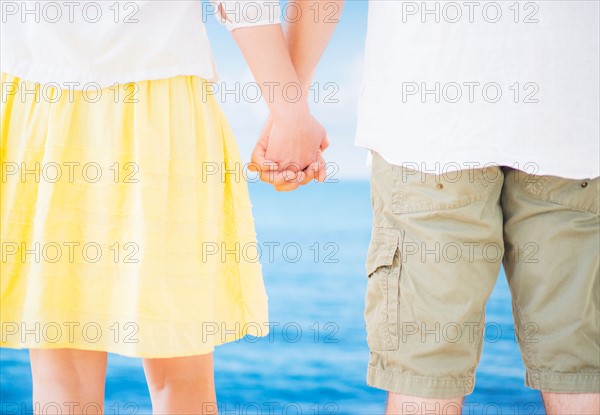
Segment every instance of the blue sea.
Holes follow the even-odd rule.
[[[296,192],[282,194],[261,183],[250,184],[250,189],[266,285],[270,301],[271,333],[263,338],[248,338],[219,347],[215,353],[216,386],[221,415],[286,414],[332,415],[337,414],[377,415],[383,413],[386,395],[383,391],[367,387],[365,380],[368,352],[363,316],[365,283],[365,257],[369,242],[372,217],[368,181],[342,181],[305,187]],[[544,414],[539,393],[523,386],[524,369],[512,327],[511,300],[505,277],[501,271],[496,288],[487,305],[487,329],[482,358],[477,371],[475,392],[466,398],[463,414]],[[106,387],[106,414],[150,414],[151,405],[140,360],[110,354]],[[3,414],[31,414],[31,377],[27,351],[1,349],[0,401]],[[20,409],[14,412],[15,402]]]

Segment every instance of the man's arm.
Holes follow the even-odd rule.
[[[344,0],[290,0],[288,9],[299,10],[301,18],[294,22],[290,21],[286,27],[286,39],[290,56],[297,74],[304,88],[308,91],[316,68],[334,32],[343,10]]]
[[[334,32],[343,10],[344,0],[290,0],[288,8],[301,17],[287,23],[286,30],[286,41],[291,60],[303,90],[303,97],[308,97],[313,76],[317,66]],[[294,190],[301,184],[305,184],[316,177],[321,181],[325,180],[325,163],[320,153],[317,156],[317,165],[312,165],[307,169],[305,178],[300,182],[282,180],[281,172],[274,178],[273,173],[265,173],[260,176],[263,180],[273,183],[278,190]],[[270,143],[270,135],[272,119],[270,119],[264,129],[252,155],[252,160],[263,166],[266,158],[271,157],[271,152],[267,152],[267,147],[271,148]],[[321,143],[321,150],[325,150],[329,143],[326,136]]]
[[[265,25],[261,26],[239,28],[230,32],[241,50],[251,70],[265,97],[271,113],[272,127],[269,136],[269,160],[277,163],[280,169],[290,170],[294,172],[290,177],[296,177],[295,172],[303,170],[317,160],[317,154],[323,140],[326,136],[324,128],[314,119],[310,113],[306,94],[302,94],[301,99],[297,101],[288,99],[284,94],[285,86],[295,84],[300,86],[300,81],[290,58],[283,33],[280,25]],[[297,180],[303,180],[305,174],[301,173]]]

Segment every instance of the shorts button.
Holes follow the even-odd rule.
[[[586,181],[585,181],[581,183],[581,187],[584,188],[586,188],[588,186],[588,182]]]
[[[444,187],[442,183],[438,183],[436,186],[437,189],[442,190]]]

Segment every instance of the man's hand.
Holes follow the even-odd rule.
[[[309,160],[313,160],[308,166],[301,170],[301,166],[300,162],[277,162],[267,157],[267,153],[271,154],[270,149],[272,142],[272,131],[275,124],[274,120],[271,116],[266,123],[262,131],[252,154],[252,163],[250,166],[250,170],[259,172],[261,180],[273,184],[276,190],[281,191],[290,191],[295,190],[302,185],[306,184],[312,180],[317,180],[323,182],[326,178],[325,160],[323,158],[322,153],[329,145],[328,139],[322,126],[315,121],[314,130],[321,137],[320,142],[316,143],[317,150],[310,154],[310,147],[308,146],[309,151],[306,156]],[[286,138],[284,135],[282,144],[284,148]],[[314,146],[315,144],[311,142],[309,146]],[[292,152],[291,157],[295,156]]]
[[[265,157],[269,160],[277,163],[280,170],[302,171],[316,160],[317,151],[320,149],[321,143],[326,136],[326,132],[322,125],[315,119],[305,107],[300,107],[284,112],[283,115],[273,116],[267,149]]]

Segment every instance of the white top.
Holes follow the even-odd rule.
[[[381,154],[388,162],[430,172],[441,173],[491,164],[511,166],[530,173],[554,175],[569,178],[590,178],[600,176],[599,69],[599,2],[595,1],[473,2],[436,1],[428,2],[375,0],[370,2],[364,77],[359,103],[359,116],[356,143]]]
[[[204,23],[212,14],[231,31],[241,27],[280,23],[280,11],[278,0],[213,0],[204,3],[198,0],[100,1],[2,1],[1,48],[1,70],[23,79],[43,83],[56,83],[70,89],[85,89],[90,84],[106,86],[122,83],[165,78],[181,75],[193,75],[216,81],[217,75]],[[228,17],[224,21],[219,11],[219,5]]]

